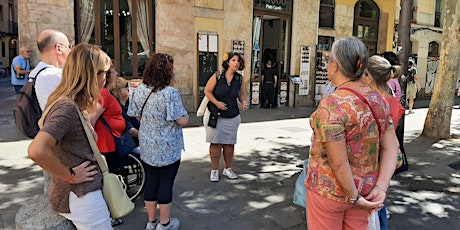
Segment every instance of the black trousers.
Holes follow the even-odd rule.
[[[276,104],[275,101],[275,93],[274,82],[268,82],[263,84],[263,95],[264,101],[262,105],[262,106],[269,107],[270,105],[273,106]]]

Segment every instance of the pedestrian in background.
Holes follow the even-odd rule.
[[[180,165],[181,153],[184,148],[184,144],[182,128],[188,124],[188,115],[182,103],[180,95],[178,90],[172,87],[175,81],[174,76],[173,59],[171,55],[156,52],[147,64],[143,74],[143,84],[138,87],[132,94],[129,101],[128,115],[138,117],[140,121],[139,137],[141,154],[141,158],[145,163],[146,179],[144,193],[144,198],[148,216],[148,222],[146,226],[146,230],[150,230],[155,229],[160,230],[169,229],[174,230],[180,228],[180,221],[176,218],[171,218],[170,213],[173,190],[173,185]],[[156,209],[159,203],[160,217],[156,218]]]
[[[409,111],[408,114],[413,114],[414,112],[412,111],[417,92],[421,91],[421,87],[420,82],[417,75],[417,70],[412,60],[409,60],[409,64],[408,68],[409,76],[407,79],[407,86],[406,90],[407,94],[406,100],[408,100],[409,107]]]
[[[243,57],[238,53],[229,52],[224,55],[222,65],[223,70],[213,75],[207,82],[204,92],[209,101],[217,107],[219,114],[215,128],[208,126],[210,112],[207,108],[203,118],[206,134],[206,142],[210,143],[209,152],[210,150],[211,168],[210,179],[213,183],[219,181],[219,166],[221,155],[224,155],[224,167],[223,174],[231,179],[237,179],[237,174],[232,170],[232,166],[234,155],[234,145],[236,144],[238,127],[241,122],[240,113],[237,100],[241,103],[243,110],[247,109],[247,104],[245,94],[245,88],[243,82],[243,76],[236,72],[245,68]]]
[[[19,53],[21,53],[12,60],[11,69],[11,84],[14,86],[16,94],[17,94],[22,87],[27,83],[29,74],[31,72],[30,61],[29,59],[31,55],[30,56],[31,51],[28,47],[24,46],[20,48]]]
[[[105,72],[110,68],[110,57],[96,46],[87,44],[80,44],[71,51],[63,70],[63,79],[56,89],[49,97],[48,106],[54,102],[58,101],[49,111],[44,120],[43,125],[37,135],[28,147],[28,156],[41,167],[51,174],[52,180],[49,193],[51,208],[70,221],[79,229],[99,229],[103,230],[112,229],[109,218],[110,214],[102,194],[102,173],[95,158],[86,134],[82,125],[92,126],[88,124],[82,124],[77,111],[92,111],[97,102],[99,94],[105,80]]]
[[[121,170],[123,159],[118,155],[114,138],[114,136],[121,137],[126,129],[126,123],[122,113],[122,109],[117,99],[110,93],[109,89],[113,88],[117,78],[118,74],[112,62],[108,71],[104,71],[100,74],[106,74],[106,81],[100,93],[101,96],[95,110],[90,115],[90,119],[98,138],[96,143],[100,151],[104,156],[106,160],[109,172],[118,175],[122,174]],[[111,219],[112,226],[117,226],[123,223],[123,221],[120,217],[115,219]],[[109,125],[110,129],[105,126]],[[103,119],[105,123],[104,125]]]
[[[274,108],[276,104],[275,103],[275,90],[277,86],[278,78],[276,70],[272,65],[272,61],[268,60],[266,64],[266,68],[263,69],[262,73],[262,77],[263,89],[262,87],[264,102],[262,103],[262,107],[267,108]]]
[[[327,57],[327,69],[328,77],[337,88],[336,90],[321,101],[316,111],[311,115],[310,124],[314,132],[314,138],[311,150],[305,184],[307,191],[307,217],[308,229],[367,229],[369,214],[382,208],[388,186],[395,167],[397,148],[396,139],[388,105],[378,92],[373,90],[360,80],[363,73],[368,63],[368,52],[363,42],[353,36],[338,40],[333,43],[331,55]],[[367,100],[379,106],[379,111],[374,118],[371,108],[354,93],[340,88],[346,88],[354,90]],[[376,123],[381,123],[381,133]]]
[[[368,85],[373,89],[377,91],[386,99],[389,104],[390,108],[390,116],[394,124],[396,125],[405,111],[400,102],[398,98],[393,94],[392,95],[391,87],[388,83],[389,80],[398,78],[397,74],[400,74],[399,66],[394,66],[390,64],[390,62],[383,57],[375,55],[370,57],[369,61],[369,65],[365,72],[363,78],[364,82]],[[388,230],[388,222],[386,210],[386,202],[384,202],[384,206],[378,213],[380,225],[380,230]],[[403,151],[405,149],[400,149]]]
[[[388,60],[391,65],[395,67],[393,71],[397,71],[392,74],[391,78],[388,82],[388,84],[393,92],[394,92],[395,96],[399,101],[401,98],[401,87],[399,81],[400,76],[401,78],[402,73],[397,55],[393,52],[385,52],[381,55],[387,60]]]

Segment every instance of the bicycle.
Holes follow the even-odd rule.
[[[142,193],[144,189],[146,177],[145,179],[145,170],[142,162],[140,156],[139,148],[135,148],[133,152],[126,157],[123,161],[122,176],[126,185],[126,192],[133,203],[137,198],[139,198]]]

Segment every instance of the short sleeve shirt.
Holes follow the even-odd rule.
[[[25,75],[24,79],[17,79],[16,76],[16,66],[20,66],[21,70],[30,70],[30,64],[29,60],[20,55],[17,55],[13,60],[11,66],[11,84],[14,85],[24,85],[27,83],[29,74],[25,74]]]
[[[47,64],[41,61],[34,69],[30,74],[30,78],[36,78],[35,85],[35,89],[37,98],[41,109],[44,110],[49,96],[56,88],[59,83],[60,83],[62,74],[62,68],[56,68],[55,66]],[[37,74],[42,68],[47,68],[41,71],[37,78]]]
[[[51,135],[57,140],[57,144],[53,151],[57,158],[67,167],[75,167],[86,161],[91,161],[90,165],[98,165],[91,148],[78,114],[77,108],[72,100],[68,99],[63,99],[55,104],[51,109],[45,118],[43,126],[40,132],[45,132]],[[71,190],[79,197],[93,191],[102,189],[102,174],[101,169],[94,177],[94,181],[87,182],[79,184],[74,184],[66,183],[58,178],[51,176],[52,179],[49,191],[50,202],[53,210],[60,213],[70,213],[69,202],[69,194]]]
[[[310,154],[311,154],[305,184],[308,189],[326,198],[342,202],[348,202],[348,199],[344,193],[331,169],[328,160],[328,155],[333,153],[328,153],[325,146],[326,142],[346,141],[346,150],[354,181],[359,193],[364,196],[368,194],[374,186],[378,177],[380,140],[380,136],[377,125],[369,106],[360,100],[356,95],[348,91],[338,89],[326,97],[321,101],[316,111],[311,115],[310,124],[314,132],[314,137]],[[375,109],[383,133],[388,129],[394,129],[393,124],[390,118],[390,113],[388,103],[377,93],[364,86],[361,86],[354,89],[363,94]]]
[[[145,102],[145,106],[142,113],[139,131],[139,141],[141,153],[141,159],[146,163],[152,166],[159,167],[169,165],[177,161],[181,158],[181,152],[184,148],[184,144],[182,128],[175,120],[187,115],[187,113],[182,103],[180,95],[177,89],[168,86],[161,90],[151,93],[153,89],[142,84],[131,93],[129,101],[128,115],[137,117],[141,116],[141,111]]]

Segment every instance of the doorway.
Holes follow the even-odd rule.
[[[287,104],[288,100],[288,78],[290,42],[290,17],[286,17],[282,15],[258,14],[255,11],[253,22],[253,42],[251,74],[251,107],[262,107],[268,104],[271,107],[281,107]],[[276,85],[274,85],[274,96],[269,99],[266,92],[264,97],[264,90],[269,89],[262,80],[262,72],[266,68],[269,61],[272,63],[271,67],[277,75]]]

